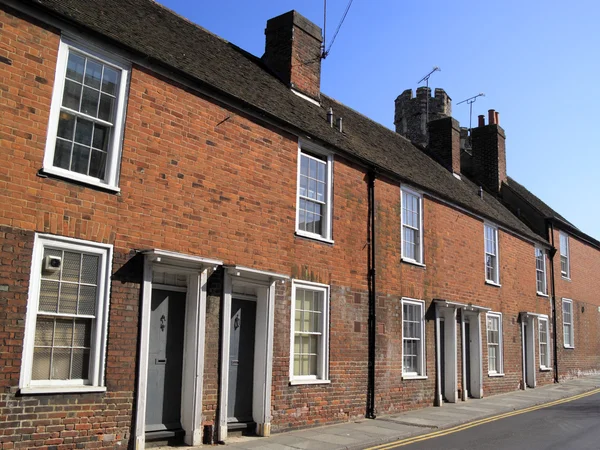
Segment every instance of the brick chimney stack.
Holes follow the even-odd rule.
[[[428,122],[429,140],[428,150],[432,153],[436,155],[442,165],[452,172],[459,175],[461,171],[460,153],[461,149],[461,129],[458,121],[451,117],[447,117]]]
[[[265,53],[262,58],[266,65],[287,85],[293,89],[314,99],[319,100],[320,96],[320,87],[322,34],[320,28],[297,12],[293,10],[267,21],[267,26],[265,31],[266,39]]]
[[[483,115],[479,115],[479,126],[472,129],[472,175],[475,181],[481,184],[494,194],[500,193],[501,183],[507,180],[506,167],[505,132],[499,125],[499,113],[494,110],[488,110],[488,125],[485,125],[485,120]]]

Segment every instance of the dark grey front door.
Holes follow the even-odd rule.
[[[233,299],[231,308],[230,329],[229,372],[227,411],[229,422],[252,422],[252,408],[253,384],[255,329],[256,303],[252,301]]]
[[[146,417],[146,431],[171,430],[181,428],[180,418],[184,323],[186,294],[181,292],[153,289],[152,295],[149,348]]]
[[[471,342],[470,335],[471,337],[470,329],[470,325],[469,321],[465,321],[465,331],[464,335],[465,343],[465,366],[466,378],[464,387],[467,391],[469,397],[472,397],[471,376]]]

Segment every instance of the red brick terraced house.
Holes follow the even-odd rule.
[[[190,446],[224,440],[243,429],[261,435],[460,401],[541,385],[598,368],[597,291],[598,243],[563,219],[539,207],[540,201],[506,175],[504,134],[495,112],[466,138],[450,112],[450,100],[443,90],[406,92],[396,99],[396,133],[320,93],[321,29],[294,11],[267,21],[265,55],[257,58],[150,0],[2,0],[0,10],[0,249],[0,442],[3,448],[144,448],[149,441],[181,442]],[[423,99],[430,103],[431,118],[424,117]],[[419,122],[406,112],[417,107]]]

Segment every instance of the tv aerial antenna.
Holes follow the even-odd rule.
[[[429,80],[432,74],[436,72],[437,71],[441,71],[440,67],[436,66],[434,66],[432,70],[426,75],[417,82],[418,85],[424,82],[426,83],[427,92],[426,113],[426,121],[428,124],[429,120],[429,96],[430,98],[429,91]]]
[[[482,91],[481,93],[466,99],[458,103],[457,102],[457,106],[463,103],[465,103],[469,104],[470,111],[469,112],[469,139],[471,135],[472,123],[472,106],[475,101],[476,101],[478,97],[484,97],[485,95]]]

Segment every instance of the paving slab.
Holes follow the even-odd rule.
[[[600,374],[567,381],[556,384],[479,399],[470,399],[466,402],[446,403],[441,407],[432,407],[391,415],[382,415],[376,420],[364,420],[277,434],[267,438],[253,437],[236,437],[228,439],[225,447],[238,450],[357,450],[380,444],[391,442],[408,437],[420,435],[508,412],[557,400],[590,391],[600,386]],[[152,449],[155,450],[172,450],[172,447]]]

